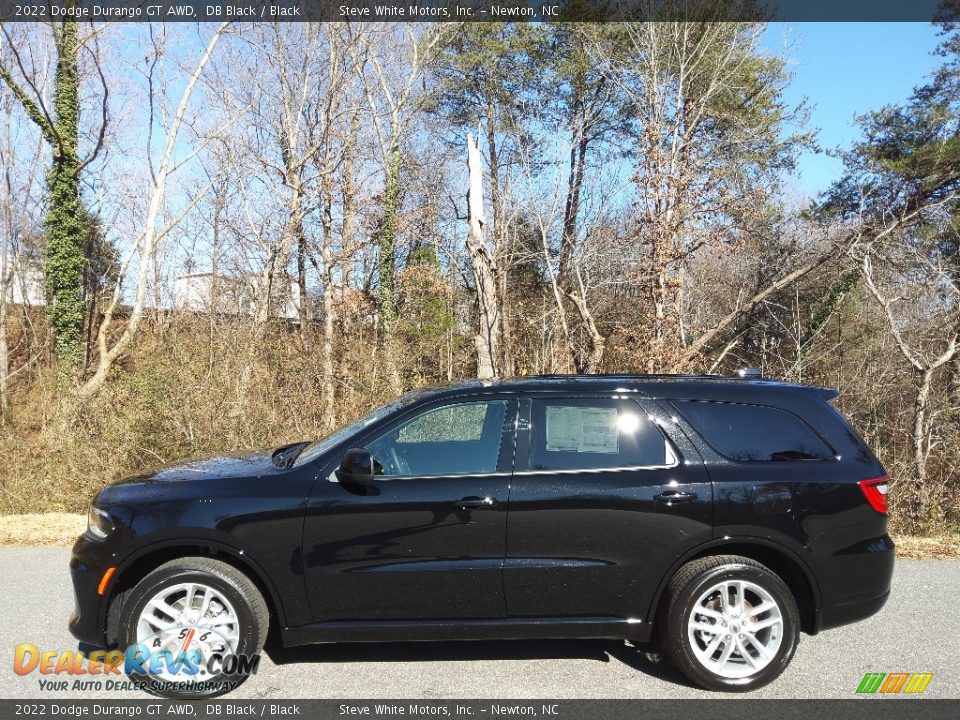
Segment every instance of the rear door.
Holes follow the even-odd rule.
[[[645,618],[657,585],[672,563],[685,550],[711,538],[712,488],[697,451],[660,404],[626,395],[536,395],[521,401],[516,466],[511,488],[504,579],[508,616],[575,616]]]

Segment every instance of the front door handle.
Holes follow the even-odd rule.
[[[697,494],[692,492],[671,491],[667,491],[654,496],[653,501],[665,504],[669,506],[676,504],[695,501],[697,498]]]
[[[488,496],[486,497],[471,496],[460,499],[457,504],[461,510],[466,510],[495,507],[498,504],[496,499]]]

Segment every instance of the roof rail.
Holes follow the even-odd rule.
[[[739,369],[735,372],[735,376],[742,379],[760,379],[764,377],[761,370],[755,367],[744,367]]]
[[[508,379],[517,380],[605,380],[621,379],[628,380],[703,380],[728,381],[732,378],[752,379],[757,378],[762,378],[760,371],[754,368],[747,368],[733,376],[714,374],[649,373],[604,373],[592,374],[560,373],[527,375]]]

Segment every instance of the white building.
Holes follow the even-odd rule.
[[[45,306],[45,297],[44,278],[42,270],[37,263],[23,257],[7,255],[0,257],[0,284],[9,277],[9,284],[5,286],[5,298],[7,302],[15,305],[40,306]]]
[[[243,316],[252,316],[255,311],[258,294],[257,290],[261,281],[259,275],[231,276],[218,274],[208,271],[181,275],[174,280],[173,304],[175,309]],[[294,321],[299,320],[300,298],[299,285],[290,279],[286,286],[275,279],[271,309],[271,316]]]

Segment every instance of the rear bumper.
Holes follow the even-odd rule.
[[[829,585],[823,588],[823,603],[817,615],[817,630],[824,630],[863,620],[879,612],[889,597],[895,559],[895,546],[887,535],[859,543],[833,555],[830,559]]]
[[[99,647],[106,647],[106,608],[109,592],[99,595],[98,588],[103,574],[110,565],[110,560],[101,558],[104,550],[103,544],[82,535],[75,543],[69,567],[74,591],[74,609],[68,620],[68,628],[72,635],[83,643]]]
[[[879,596],[825,607],[821,609],[819,620],[819,629],[824,630],[856,622],[867,618],[879,612],[889,597],[889,591]]]

